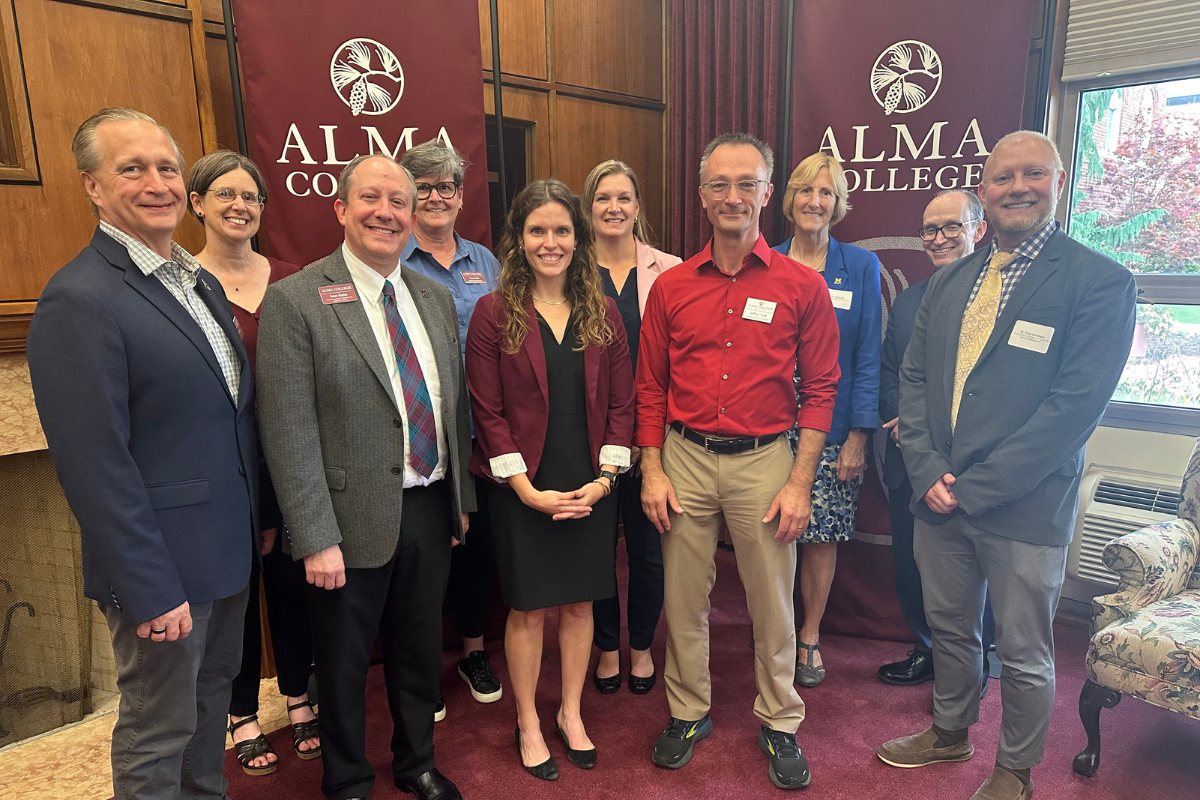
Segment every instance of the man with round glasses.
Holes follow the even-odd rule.
[[[763,142],[745,133],[726,133],[708,143],[700,162],[700,199],[713,229],[713,237],[700,253],[659,277],[651,288],[643,318],[637,374],[637,445],[642,448],[642,508],[662,536],[667,641],[664,679],[671,718],[654,745],[652,760],[661,767],[678,770],[690,762],[695,744],[710,736],[713,683],[709,669],[709,596],[716,574],[714,554],[721,525],[729,529],[753,627],[758,747],[767,755],[770,781],[781,789],[798,789],[810,783],[810,767],[794,736],[806,709],[795,688],[796,633],[793,604],[798,539],[811,517],[811,488],[832,419],[839,374],[837,321],[825,279],[768,247],[759,229],[760,214],[772,196],[773,154]],[[794,427],[800,428],[795,456],[783,434]]]
[[[413,218],[413,232],[402,252],[403,265],[446,286],[455,302],[461,352],[465,353],[466,331],[477,301],[498,287],[499,263],[485,246],[462,238],[453,229],[463,206],[463,186],[466,164],[459,151],[437,139],[410,148],[399,161],[415,178],[417,192]],[[502,697],[502,686],[491,665],[483,641],[496,569],[485,493],[481,485],[476,493],[481,507],[469,516],[471,535],[466,543],[453,549],[448,591],[462,647],[458,672],[477,702],[494,703]],[[444,719],[447,710],[440,694],[434,721]]]
[[[912,330],[916,314],[928,284],[928,277],[899,294],[891,307],[882,354],[880,385],[880,415],[890,433],[885,455],[884,481],[889,491],[893,565],[897,596],[903,616],[917,638],[906,659],[882,665],[877,672],[878,679],[890,685],[911,686],[933,680],[932,636],[926,620],[920,576],[913,553],[914,516],[910,509],[912,490],[898,444],[899,371]],[[982,204],[975,193],[963,188],[941,191],[926,206],[918,233],[928,257],[936,270],[970,254],[987,231]],[[985,611],[983,637],[985,651],[990,648],[993,637],[993,624],[989,606]],[[981,679],[981,695],[987,691],[987,659]]]

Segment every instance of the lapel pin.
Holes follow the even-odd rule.
[[[420,292],[421,296],[425,298],[428,298],[429,296],[428,292],[426,290],[422,289]]]

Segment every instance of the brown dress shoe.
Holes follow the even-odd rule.
[[[973,746],[968,739],[958,744],[940,748],[936,746],[938,735],[931,727],[917,734],[898,738],[884,744],[877,750],[877,756],[885,763],[895,767],[906,768],[919,767],[941,762],[953,762],[969,760],[973,755]]]
[[[1033,795],[1033,789],[1032,784],[1026,784],[1021,779],[1011,772],[996,766],[981,786],[972,796],[971,800],[1029,800]]]

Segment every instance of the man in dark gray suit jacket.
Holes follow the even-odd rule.
[[[987,160],[979,193],[996,236],[992,246],[935,274],[922,301],[900,373],[900,444],[914,491],[914,549],[920,572],[936,667],[933,727],[883,744],[877,755],[893,766],[912,767],[971,758],[968,727],[979,719],[980,621],[986,591],[992,601],[1002,673],[1003,724],[995,768],[974,796],[975,800],[1026,800],[1034,793],[1029,772],[1042,759],[1054,692],[1053,623],[1075,519],[1085,443],[1100,419],[1120,377],[1131,346],[1135,314],[1135,286],[1131,273],[1119,264],[1069,239],[1052,218],[1066,178],[1054,144],[1041,134],[1023,131],[1002,138]]]
[[[324,764],[322,791],[332,800],[367,797],[375,775],[365,755],[364,684],[376,633],[383,638],[385,680],[394,724],[392,771],[397,787],[424,800],[460,799],[459,790],[434,767],[432,736],[441,665],[441,609],[448,576],[452,539],[462,540],[475,501],[473,482],[467,471],[471,442],[456,312],[450,293],[439,283],[400,266],[400,254],[410,233],[416,188],[411,175],[387,155],[353,159],[340,174],[335,212],[345,229],[345,242],[332,254],[267,289],[258,341],[259,414],[264,448],[287,529],[284,545],[305,564],[316,670],[321,702],[320,726]]]
[[[926,620],[920,575],[913,552],[914,517],[910,508],[912,489],[898,444],[900,367],[911,336],[917,312],[929,283],[927,277],[897,295],[890,309],[882,351],[880,375],[880,418],[890,435],[886,442],[883,479],[888,488],[893,564],[897,598],[903,615],[917,639],[906,659],[881,666],[876,674],[883,683],[904,686],[920,684],[934,679],[931,634]],[[938,193],[927,205],[923,213],[920,234],[925,252],[936,270],[971,254],[987,231],[982,204],[977,195],[968,189],[949,189]],[[994,629],[989,607],[985,611],[982,645],[986,653],[992,642]],[[985,662],[980,693],[986,693],[988,676]]]

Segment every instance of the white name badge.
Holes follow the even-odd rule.
[[[852,291],[844,290],[838,290],[830,288],[829,292],[832,303],[835,309],[849,310],[851,308],[853,295]]]
[[[748,298],[746,304],[742,317],[749,320],[770,323],[777,305],[775,302],[752,298]]]
[[[1022,320],[1018,320],[1008,341],[1010,345],[1042,354],[1046,354],[1056,329],[1052,327]]]

